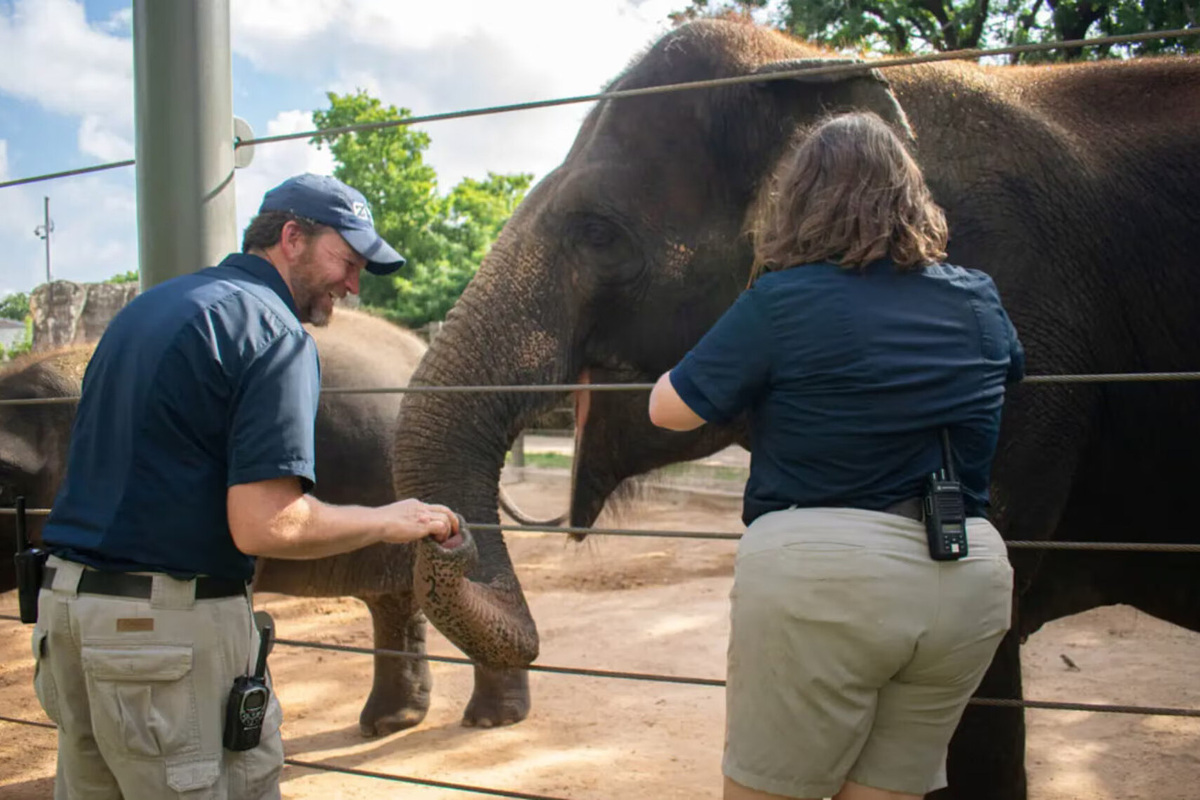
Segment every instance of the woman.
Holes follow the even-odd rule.
[[[779,164],[756,236],[751,285],[682,362],[658,380],[650,399],[650,419],[661,428],[687,430],[748,415],[753,451],[742,516],[748,526],[736,559],[728,665],[725,799],[781,797],[862,800],[917,798],[944,785],[947,742],[1010,624],[1012,573],[1001,537],[986,518],[989,472],[996,445],[1006,383],[1022,378],[1024,354],[989,276],[945,263],[946,221],[903,143],[876,115],[856,113],[835,117],[799,135]],[[944,468],[941,431],[947,431],[966,513],[967,556],[946,562],[932,559],[920,504],[928,477]]]

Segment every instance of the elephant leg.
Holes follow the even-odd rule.
[[[372,691],[360,715],[360,730],[364,736],[386,735],[415,726],[424,719],[429,707],[432,681],[428,661],[376,654]],[[426,621],[411,592],[362,598],[370,610],[373,622],[375,648],[420,653],[426,653]]]
[[[1027,790],[1025,764],[1025,727],[1024,710],[1019,708],[968,705],[950,744],[948,758],[948,787],[928,795],[929,800],[1025,800]],[[1005,636],[977,692],[979,697],[1020,699],[1022,695],[1022,682],[1020,662],[1020,637],[1015,627]]]
[[[463,726],[487,728],[513,724],[525,719],[531,708],[528,670],[516,668],[490,668],[476,664],[474,692],[463,716]]]

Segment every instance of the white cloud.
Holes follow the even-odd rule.
[[[17,0],[6,11],[0,10],[0,52],[4,53],[4,69],[0,69],[0,92],[36,103],[53,112],[83,117],[78,142],[83,153],[100,159],[129,158],[133,153],[133,91],[131,39],[110,33],[120,13],[107,22],[92,26],[87,22],[82,4],[69,0]]]
[[[11,187],[0,190],[0,240],[5,242],[3,260],[0,264],[0,294],[10,291],[27,291],[45,281],[45,242],[33,232],[44,220],[44,195],[51,198],[50,215],[53,225],[51,237],[51,277],[83,282],[104,280],[118,273],[137,268],[136,213],[132,172],[122,176],[106,173],[93,174],[49,183]]]
[[[678,0],[647,0],[637,5],[629,0],[525,0],[519,3],[497,3],[492,0],[458,0],[452,14],[439,4],[397,4],[388,0],[309,0],[296,4],[272,0],[240,0],[232,6],[233,48],[262,71],[295,76],[302,80],[333,75],[331,88],[338,92],[364,87],[387,103],[408,108],[417,115],[597,92],[623,69],[635,55],[669,27],[666,14],[686,4]],[[488,170],[501,172],[530,171],[540,178],[562,160],[589,106],[574,106],[434,123],[424,127],[434,139],[427,158],[438,170],[444,191],[465,176],[480,177]],[[278,13],[285,4],[291,13]]]
[[[97,27],[104,32],[124,36],[130,36],[132,33],[133,12],[132,7],[126,7],[115,11],[108,19],[98,24]]]
[[[237,170],[235,175],[238,236],[256,211],[265,192],[293,175],[305,172],[333,174],[334,162],[328,150],[319,150],[308,143],[307,139],[297,139],[284,142],[256,146],[250,166]],[[255,135],[270,136],[305,131],[313,128],[309,112],[291,110],[282,112],[268,122],[267,130]]]
[[[232,47],[255,67],[238,81],[249,83],[266,74],[324,90],[349,91],[361,86],[389,104],[405,107],[418,115],[597,92],[668,27],[667,13],[687,5],[685,0],[457,0],[452,5],[381,0],[235,0],[231,4]],[[105,20],[88,23],[80,0],[0,0],[0,93],[68,117],[76,127],[78,150],[96,160],[119,160],[133,156],[132,10],[123,7]],[[6,246],[0,268],[0,289],[27,290],[44,278],[43,244],[32,233],[41,220],[43,194],[50,194],[56,227],[52,245],[54,275],[74,280],[99,280],[136,266],[136,214],[132,171],[126,170],[0,190],[0,239]],[[538,179],[562,161],[590,105],[584,104],[427,124],[432,140],[426,159],[437,168],[443,192],[466,176],[481,177],[487,172],[533,172]],[[239,232],[255,211],[264,192],[290,175],[305,171],[330,173],[334,166],[329,154],[299,140],[259,146],[251,165],[236,174]],[[310,109],[281,110],[266,104],[254,109],[259,118],[271,117],[264,135],[311,129]],[[7,175],[7,143],[0,138],[0,176]]]
[[[3,139],[0,139],[0,180],[8,180],[7,148],[7,140]]]

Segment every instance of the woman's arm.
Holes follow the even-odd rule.
[[[676,431],[686,431],[695,429],[705,424],[705,420],[693,411],[682,399],[670,381],[670,373],[668,372],[660,376],[651,393],[649,405],[649,415],[652,423],[659,427]]]

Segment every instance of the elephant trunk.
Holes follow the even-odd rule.
[[[399,413],[393,463],[393,475],[398,497],[412,497],[449,506],[470,523],[498,524],[498,482],[506,453],[527,415],[554,398],[548,394],[484,392],[476,393],[414,393],[406,396]],[[538,636],[501,535],[498,531],[471,531],[472,543],[450,550],[428,542],[417,548],[413,585],[421,607],[434,626],[472,658],[489,667],[525,666],[538,655]],[[502,311],[514,320],[532,318],[491,300],[488,281],[476,278],[454,308],[411,381],[412,386],[544,384],[558,379],[550,365],[563,363],[552,340],[523,335],[517,340],[499,319]]]

